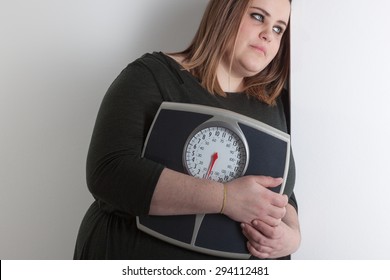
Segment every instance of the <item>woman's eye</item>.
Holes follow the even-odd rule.
[[[258,21],[263,22],[264,20],[264,16],[260,14],[254,13],[250,15],[252,16],[251,17]]]
[[[277,27],[273,27],[273,31],[278,34],[282,34],[283,33],[283,29],[281,27],[275,26]]]

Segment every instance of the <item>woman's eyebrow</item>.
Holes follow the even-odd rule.
[[[270,17],[271,17],[270,13],[262,8],[253,6],[249,7],[255,9],[262,11],[260,12],[264,13],[265,16]],[[287,23],[286,22],[282,20],[280,20],[276,21],[280,24],[287,26]]]

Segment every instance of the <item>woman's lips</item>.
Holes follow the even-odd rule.
[[[266,55],[266,49],[264,47],[256,45],[251,45],[252,48],[256,51],[263,54],[264,55]]]

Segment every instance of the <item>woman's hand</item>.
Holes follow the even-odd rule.
[[[279,225],[286,212],[286,206],[288,202],[287,196],[280,195],[267,188],[277,187],[282,183],[282,179],[263,176],[245,176],[229,182],[225,184],[227,191],[225,206],[223,213],[233,220],[249,224],[254,220],[260,220],[269,225],[270,226],[275,226]]]
[[[248,238],[247,246],[250,253],[254,256],[260,258],[278,258],[289,255],[295,252],[299,247],[301,238],[297,214],[295,209],[290,205],[286,206],[287,212],[281,223],[276,226],[271,226],[265,222],[260,220],[255,220],[250,224],[242,224],[243,234]]]

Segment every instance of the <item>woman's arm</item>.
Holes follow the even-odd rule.
[[[162,173],[155,189],[152,199],[149,214],[154,215],[161,215],[211,213],[220,213],[224,199],[224,187],[226,187],[226,195],[224,211],[223,213],[236,221],[248,223],[255,219],[259,219],[264,220],[272,224],[277,224],[285,214],[285,207],[287,203],[287,197],[275,193],[267,188],[278,186],[282,180],[263,176],[245,176],[224,184],[205,179],[199,179],[165,168]]]

